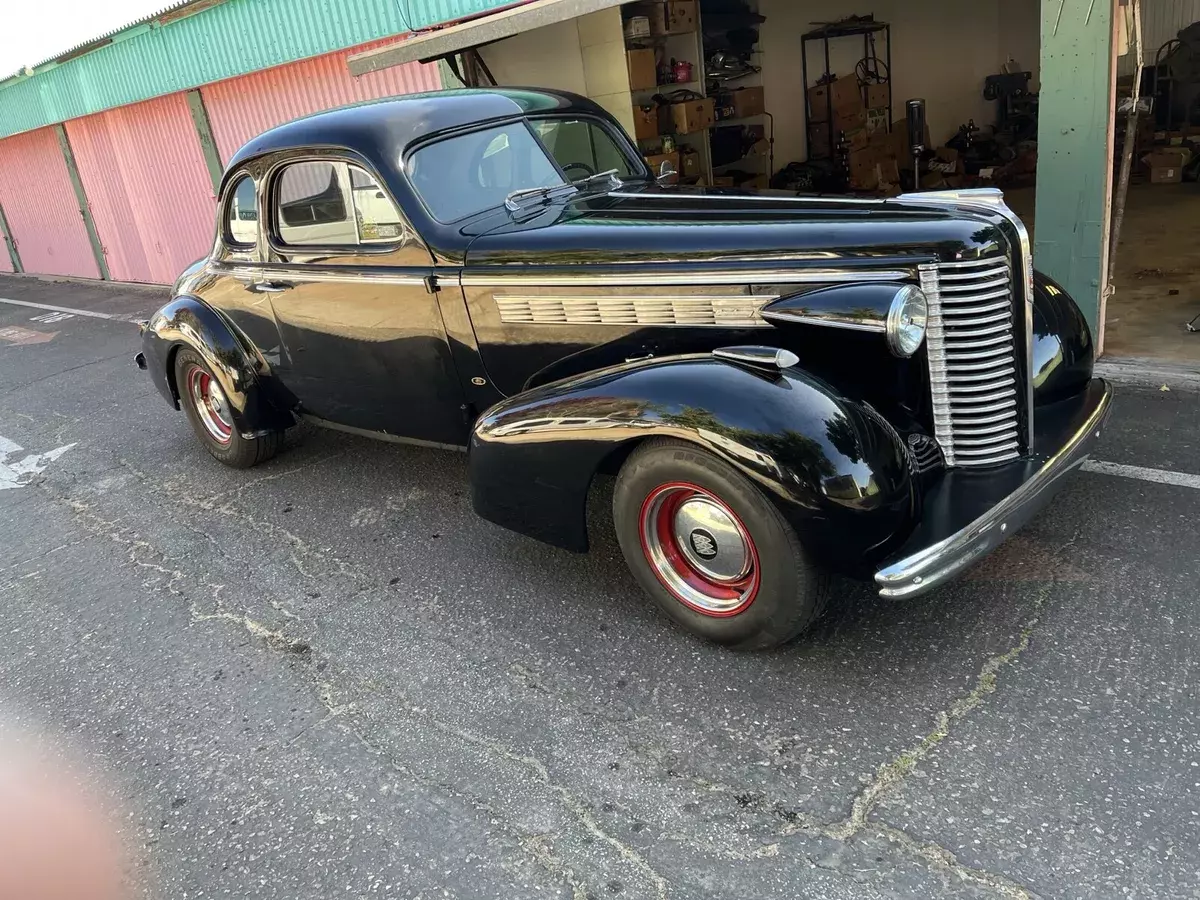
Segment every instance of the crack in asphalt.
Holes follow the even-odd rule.
[[[981,706],[996,690],[1000,671],[1015,664],[1028,648],[1054,585],[1052,581],[1038,591],[1029,617],[1011,648],[984,661],[972,689],[937,714],[933,728],[910,748],[879,767],[871,780],[854,796],[848,816],[827,824],[775,802],[769,812],[786,822],[779,835],[806,834],[848,844],[864,833],[880,837],[942,874],[1016,900],[1036,900],[1036,893],[1004,876],[962,864],[952,851],[934,842],[921,841],[894,825],[870,818],[881,801],[905,783],[916,767],[950,735],[953,726]],[[116,520],[103,520],[87,502],[56,494],[44,480],[37,485],[71,508],[83,528],[128,547],[129,562],[166,578],[165,590],[185,601],[192,623],[224,622],[239,627],[274,651],[309,656],[312,645],[227,607],[220,596],[225,586],[194,579],[211,592],[212,609],[206,611],[177,587],[191,576],[171,566],[169,557]],[[406,715],[529,771],[593,837],[609,846],[653,885],[658,900],[668,897],[668,882],[643,855],[604,829],[597,820],[589,803],[553,779],[545,763],[492,739],[441,721],[424,709],[405,702],[400,708]],[[257,480],[230,492],[202,497],[180,491],[176,485],[158,484],[122,459],[121,463],[146,485],[155,486],[181,505],[230,516],[257,528],[283,533],[292,548],[291,561],[307,579],[343,574],[359,584],[363,579],[341,560],[314,548],[285,528],[250,517],[229,502],[246,489],[260,482],[287,477],[331,458],[325,457]],[[570,888],[576,897],[587,896],[577,873],[549,849],[547,834],[528,835],[506,824],[503,828],[527,856]],[[485,807],[497,822],[501,817],[479,798],[469,797],[443,783],[422,778],[365,737],[359,729],[343,721],[340,726],[371,753],[388,758],[392,765],[422,783],[459,797],[477,808]],[[359,711],[355,702],[335,703],[333,685],[323,682],[317,685],[317,698],[327,714],[292,737],[292,743],[310,729]],[[755,794],[699,776],[673,774],[706,791],[732,795],[740,806],[761,805],[763,796],[744,804],[743,798]],[[734,855],[745,861],[774,857],[781,851],[776,841]],[[297,552],[334,566],[338,572],[310,573],[300,564]],[[532,687],[546,689],[536,672],[516,665],[509,674]],[[288,621],[293,617],[273,603]]]
[[[1051,582],[1040,587],[1034,601],[1031,615],[1022,627],[1015,644],[1006,651],[988,658],[981,667],[972,689],[936,715],[935,726],[912,747],[878,768],[874,777],[854,798],[849,815],[836,823],[817,824],[799,814],[800,821],[783,829],[784,834],[799,832],[815,834],[846,843],[867,830],[872,830],[944,873],[995,891],[1000,896],[1017,900],[1036,900],[1037,895],[1026,887],[1002,875],[962,865],[952,851],[933,842],[923,842],[887,822],[871,822],[869,818],[883,798],[904,784],[919,763],[925,759],[950,735],[953,725],[983,705],[987,697],[997,690],[999,672],[1014,665],[1029,647],[1055,583]]]
[[[213,610],[208,612],[178,586],[193,579],[181,569],[171,567],[172,559],[116,520],[104,519],[85,501],[57,494],[44,482],[39,485],[55,500],[68,506],[82,527],[97,537],[104,537],[127,548],[128,561],[137,567],[157,574],[148,584],[158,584],[185,603],[191,623],[223,622],[238,626],[273,650],[308,657],[313,653],[311,643],[291,637],[243,613],[231,611],[220,597],[225,585],[194,579],[200,586],[209,590]],[[495,756],[521,765],[549,790],[593,838],[606,844],[651,882],[657,900],[667,900],[668,883],[640,853],[605,830],[598,822],[588,803],[552,778],[545,763],[531,755],[520,754],[498,742],[443,722],[417,707],[406,703],[402,711],[435,729],[486,750]],[[574,870],[529,843],[529,836],[507,825],[504,829],[533,861],[571,888],[577,898],[587,898]],[[343,730],[350,733],[370,753],[387,758],[392,765],[417,781],[469,802],[475,808],[485,807],[498,824],[501,816],[477,798],[468,797],[444,784],[415,776],[411,769],[371,742],[356,728],[346,725]],[[327,713],[309,729],[357,710],[355,702],[335,703],[333,685],[325,681],[317,685],[316,698]],[[307,728],[290,738],[293,743]]]

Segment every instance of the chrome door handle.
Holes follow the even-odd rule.
[[[253,283],[249,286],[251,291],[261,293],[279,293],[290,289],[293,285],[277,282],[266,281]]]

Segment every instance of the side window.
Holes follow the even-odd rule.
[[[277,181],[276,194],[276,225],[280,238],[288,245],[357,245],[358,239],[356,225],[347,207],[345,187],[337,165],[330,162],[303,162],[289,166],[283,170]]]
[[[410,229],[406,227],[403,217],[389,198],[386,192],[379,186],[371,175],[359,167],[352,165],[348,167],[359,242],[363,244],[378,243],[393,243],[401,239],[411,237]]]
[[[361,168],[342,162],[303,162],[284,168],[277,181],[277,231],[283,242],[293,246],[354,246],[372,244],[391,244],[413,237],[403,217],[386,193],[370,174]]]
[[[241,248],[253,248],[257,242],[257,212],[254,180],[249,176],[243,176],[237,183],[228,202],[227,227],[226,238],[228,242]]]

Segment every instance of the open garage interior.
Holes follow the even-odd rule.
[[[633,136],[654,170],[675,169],[671,182],[784,193],[886,197],[917,191],[999,187],[1033,232],[1036,265],[1053,273],[1080,302],[1109,355],[1200,363],[1200,336],[1186,327],[1200,308],[1188,223],[1200,202],[1190,141],[1200,141],[1200,116],[1194,115],[1200,80],[1200,25],[1193,59],[1190,26],[1200,20],[1200,0],[1139,0],[1140,8],[1130,0],[1056,12],[1057,4],[1026,0],[945,3],[932,0],[878,0],[866,4],[837,0],[658,0],[620,4],[576,3],[593,11],[497,40],[463,37],[461,47],[476,46],[475,83],[560,87],[590,96],[611,112]],[[1117,192],[1128,116],[1117,105],[1132,93],[1141,37],[1143,111],[1134,126],[1130,187],[1123,203]],[[1060,168],[1039,178],[1039,136],[1048,97],[1061,133],[1048,154]],[[1073,11],[1079,21],[1103,27],[1101,46],[1062,42]],[[911,99],[923,100],[924,128],[910,136],[906,108]],[[1119,247],[1109,254],[1114,200],[1125,209]],[[1062,44],[1050,46],[1045,28]]]

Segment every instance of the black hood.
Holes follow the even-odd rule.
[[[703,188],[666,188],[638,183],[592,199],[557,203],[521,221],[502,211],[474,222],[466,260],[472,266],[764,261],[862,258],[936,254],[944,258],[970,257],[1004,248],[1003,219],[998,214],[891,200],[782,196]]]

